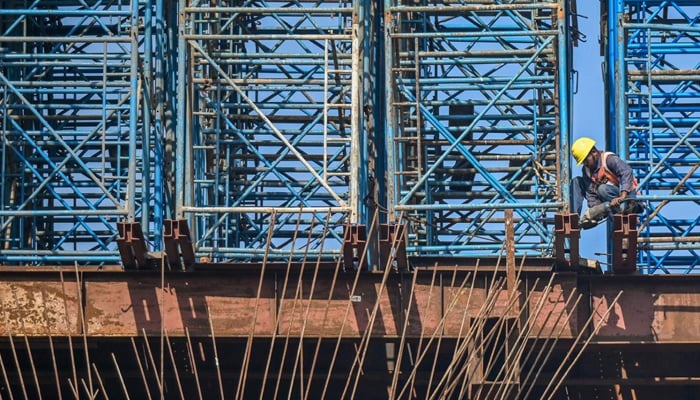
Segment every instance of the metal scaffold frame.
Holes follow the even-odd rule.
[[[151,35],[152,3],[148,1],[128,3],[39,2],[5,1],[0,13],[0,126],[2,133],[0,196],[0,262],[11,264],[72,262],[97,264],[118,262],[115,242],[118,234],[116,222],[121,220],[134,221],[139,218],[145,227],[150,227],[152,215],[162,215],[161,201],[156,201],[150,188],[154,177],[161,175],[156,165],[150,129],[144,129],[151,124],[151,80],[146,78],[151,70],[152,44],[142,39]]]
[[[697,58],[700,52],[700,7],[695,1],[609,1],[607,56],[609,66],[607,84],[610,114],[613,118],[607,144],[630,162],[640,183],[640,198],[646,201],[649,206],[642,217],[639,233],[639,263],[643,273],[695,273],[700,262],[700,125],[700,63]]]
[[[359,45],[360,25],[359,2],[282,1],[260,2],[225,1],[221,2],[195,1],[183,6],[184,24],[180,44],[179,105],[176,159],[177,216],[192,220],[199,253],[216,261],[229,260],[242,261],[269,258],[286,258],[296,251],[300,258],[305,254],[323,253],[327,257],[338,257],[343,239],[343,224],[358,221],[358,173],[360,166],[359,75],[361,71]]]
[[[386,131],[390,208],[394,212],[404,212],[409,222],[408,252],[419,255],[445,255],[496,256],[502,251],[504,240],[504,210],[515,209],[518,220],[515,228],[516,250],[519,254],[551,255],[554,213],[568,210],[570,104],[569,73],[571,40],[567,20],[567,1],[449,2],[386,0],[387,28],[386,74],[388,78]]]

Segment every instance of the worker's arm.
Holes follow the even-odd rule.
[[[633,169],[616,155],[612,154],[607,157],[607,168],[618,177],[620,185],[620,196],[610,202],[610,206],[616,207],[625,199],[626,199],[632,187],[633,181]]]
[[[596,185],[595,185],[585,169],[584,167],[582,176],[586,190],[585,195],[587,201],[587,205],[589,208],[601,204],[601,200],[598,198]]]
[[[610,171],[618,177],[620,185],[620,191],[629,193],[632,187],[633,183],[633,171],[631,167],[625,162],[619,158],[620,157],[611,153],[607,158],[607,167],[609,171]]]

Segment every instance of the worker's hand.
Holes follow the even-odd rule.
[[[626,199],[628,192],[623,190],[623,191],[620,192],[620,196],[611,200],[610,202],[610,206],[613,207],[617,207]]]
[[[610,207],[618,207],[620,204],[622,200],[622,198],[618,197],[617,198],[613,198],[610,202]]]

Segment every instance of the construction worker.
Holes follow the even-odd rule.
[[[583,199],[587,200],[589,210],[594,210],[595,215],[584,214],[582,221],[590,220],[596,223],[601,222],[613,212],[640,213],[644,210],[641,203],[635,201],[637,184],[632,168],[615,154],[611,152],[601,152],[595,147],[596,141],[587,137],[581,137],[575,141],[571,148],[572,154],[578,165],[583,164],[582,171],[582,176],[573,178],[571,186],[573,212],[581,214]],[[594,226],[594,223],[586,227]]]

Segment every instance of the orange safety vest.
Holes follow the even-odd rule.
[[[601,168],[599,168],[597,174],[591,174],[591,179],[597,186],[603,184],[610,182],[616,186],[619,186],[619,180],[616,174],[612,173],[607,166],[607,157],[614,153],[610,152],[601,152]],[[638,185],[636,178],[633,175],[633,181],[629,192],[632,192],[636,189]]]

